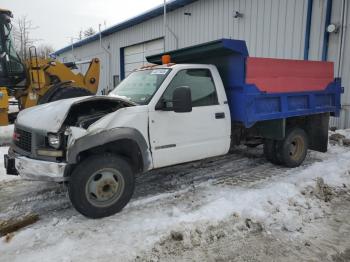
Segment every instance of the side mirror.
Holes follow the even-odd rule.
[[[174,112],[179,113],[184,113],[191,112],[192,110],[192,102],[191,91],[189,87],[179,87],[175,89],[173,93],[173,108]]]
[[[165,111],[165,101],[162,97],[158,102],[155,107],[155,110],[158,110]]]

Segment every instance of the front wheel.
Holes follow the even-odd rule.
[[[121,211],[129,201],[131,199],[134,189],[134,178],[132,170],[127,161],[120,157],[109,154],[92,156],[81,162],[74,170],[71,176],[68,187],[69,197],[75,209],[83,215],[90,218],[100,218],[109,216]]]

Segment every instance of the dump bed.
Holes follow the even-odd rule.
[[[148,57],[146,58],[150,63],[161,64],[162,55],[167,54],[171,56],[171,61],[175,63],[185,63],[212,64],[217,66],[225,87],[231,114],[232,121],[242,122],[246,127],[250,127],[259,121],[278,119],[329,112],[332,116],[338,116],[340,111],[340,98],[342,91],[340,79],[334,79],[333,63],[327,62],[249,57],[245,41],[237,40],[224,39]]]

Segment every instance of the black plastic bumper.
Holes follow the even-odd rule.
[[[9,175],[16,175],[17,177],[18,173],[15,166],[15,159],[10,157],[10,156],[5,154],[4,157],[4,165],[8,176]]]

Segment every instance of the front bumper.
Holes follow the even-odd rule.
[[[67,177],[65,177],[65,173],[67,168],[67,163],[61,163],[45,161],[37,160],[26,157],[13,154],[5,155],[4,158],[5,169],[6,169],[8,175],[19,175],[25,179],[32,180],[43,181],[47,181],[62,182],[67,180]]]

